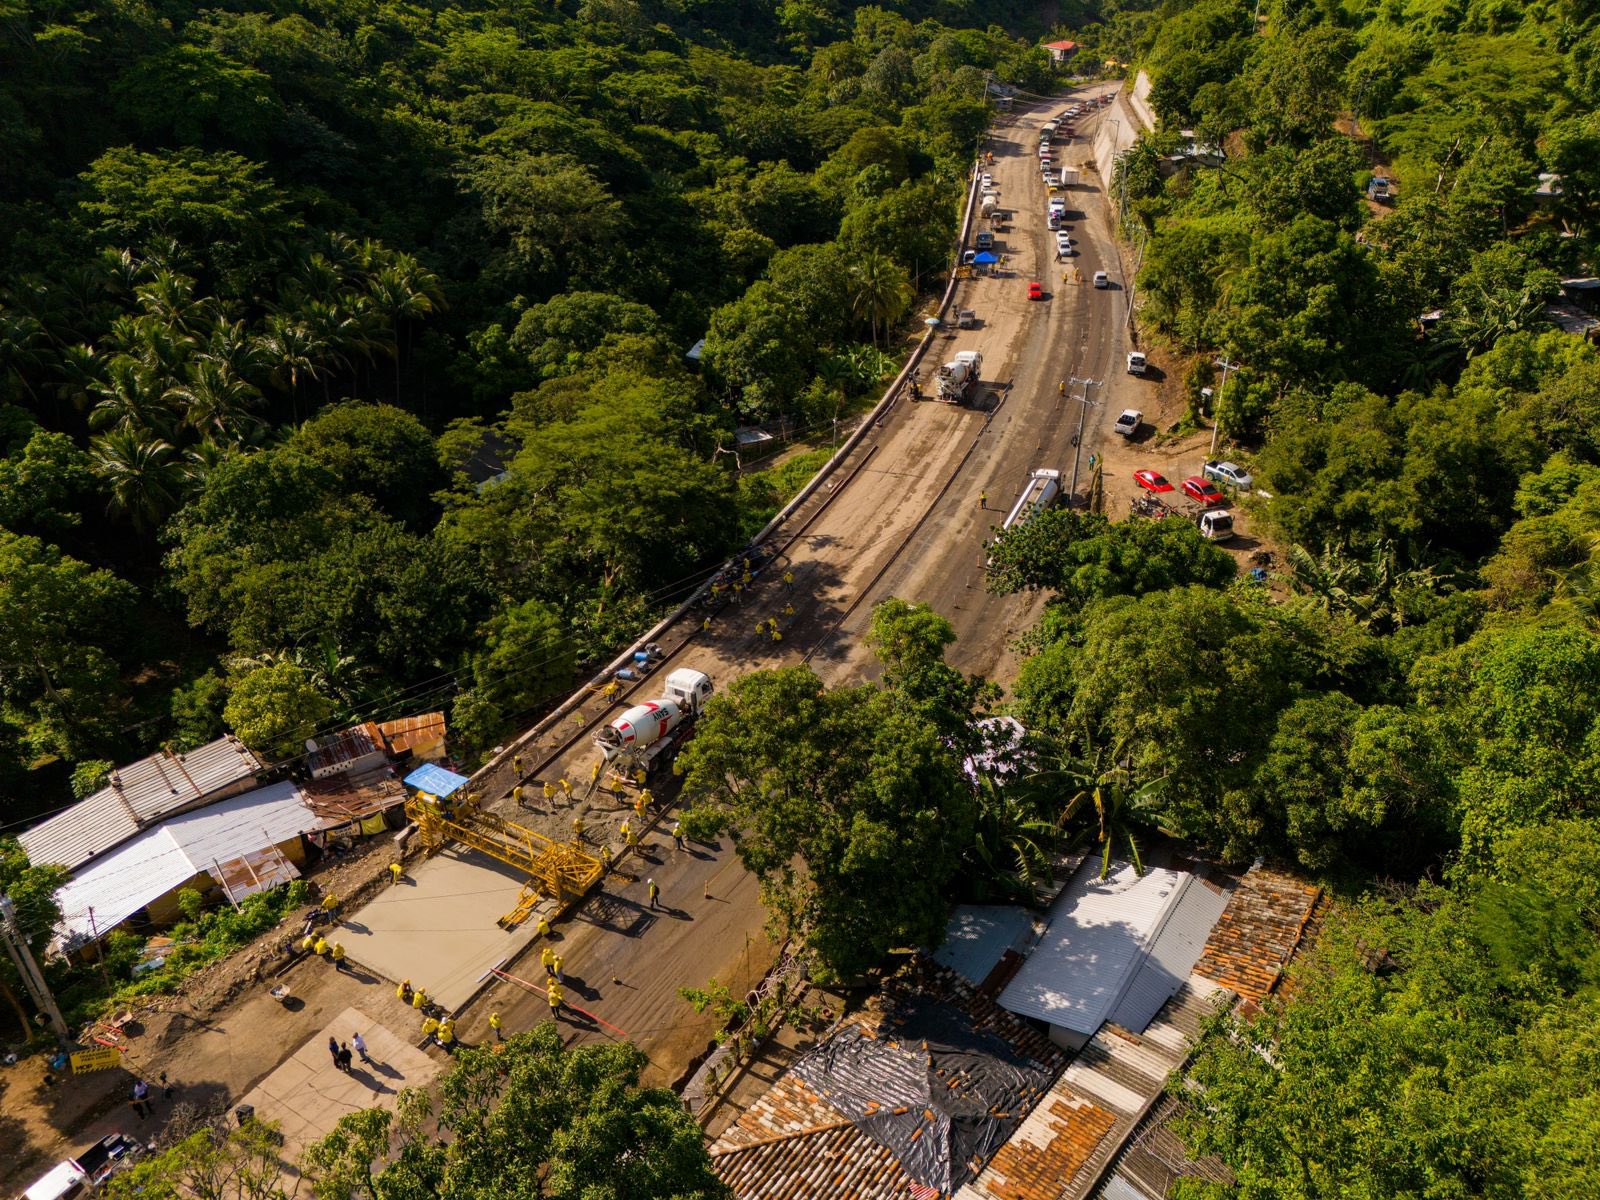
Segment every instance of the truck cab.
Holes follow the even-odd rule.
[[[1133,375],[1143,377],[1146,373],[1148,364],[1146,354],[1141,351],[1128,351],[1126,358],[1126,366],[1127,372]]]
[[[665,684],[666,696],[685,706],[688,710],[697,714],[702,711],[705,703],[713,694],[714,688],[711,678],[703,672],[690,668],[680,668],[668,674]]]
[[[988,230],[982,230],[977,233],[975,237],[975,246],[978,251],[988,251],[993,249],[994,243],[994,234]]]

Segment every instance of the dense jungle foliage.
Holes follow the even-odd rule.
[[[0,826],[61,805],[155,745],[192,746],[230,727],[267,756],[294,755],[307,735],[353,719],[448,707],[458,748],[482,748],[624,640],[762,522],[794,478],[738,477],[732,431],[754,421],[823,430],[890,368],[885,335],[948,261],[968,153],[987,122],[986,73],[1039,85],[1050,76],[1043,52],[989,24],[1016,14],[953,2],[889,9],[832,3],[389,4],[292,2],[267,8],[18,1],[0,9],[0,484]],[[704,336],[703,372],[684,356]]]

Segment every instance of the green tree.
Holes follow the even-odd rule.
[[[564,692],[571,686],[576,668],[575,647],[559,613],[539,600],[528,600],[497,613],[481,630],[486,649],[472,657],[472,675],[476,696],[492,705],[503,721],[532,713],[540,704]]]
[[[334,705],[314,688],[304,670],[293,662],[283,662],[247,670],[232,680],[228,697],[223,709],[223,718],[227,725],[246,745],[271,756],[288,757],[301,753],[305,739],[323,731],[322,725],[333,713]]]
[[[40,751],[78,758],[99,741],[114,708],[117,666],[112,654],[132,614],[134,589],[107,570],[96,569],[39,540],[0,531],[0,690],[5,696],[8,717]]]
[[[878,346],[880,330],[886,332],[908,312],[914,299],[914,293],[905,269],[883,253],[869,250],[851,265],[851,311],[870,324],[874,346]]]
[[[679,761],[690,806],[684,825],[698,835],[734,829],[742,862],[761,879],[764,901],[780,926],[803,933],[821,972],[847,978],[879,960],[893,945],[937,943],[945,918],[944,888],[973,838],[974,806],[952,753],[929,723],[898,709],[889,695],[873,687],[825,688],[808,668],[797,667],[744,675],[712,703]]]
[[[576,1200],[678,1197],[682,1200],[723,1200],[731,1194],[713,1172],[699,1128],[670,1090],[639,1086],[647,1056],[628,1042],[567,1047],[553,1021],[491,1047],[463,1047],[440,1082],[437,1099],[417,1088],[403,1093],[396,1111],[362,1110],[342,1117],[333,1131],[307,1150],[306,1167],[318,1200],[402,1200],[406,1197],[447,1194],[469,1200]]]
[[[323,410],[296,430],[288,444],[333,473],[342,492],[366,495],[382,510],[414,528],[425,527],[436,510],[430,496],[444,484],[433,437],[416,417],[391,405],[350,401]]]
[[[283,1138],[275,1122],[257,1120],[236,1125],[220,1120],[191,1132],[160,1152],[138,1160],[130,1169],[111,1175],[103,1193],[112,1200],[271,1200],[287,1200],[291,1193],[285,1189],[281,1160]]]
[[[1003,594],[1026,590],[1055,591],[1062,602],[1075,608],[1111,595],[1137,595],[1193,584],[1220,586],[1232,579],[1235,569],[1231,556],[1200,536],[1196,527],[1180,520],[1111,522],[1103,516],[1057,508],[999,535],[992,546],[986,579],[991,590]]]

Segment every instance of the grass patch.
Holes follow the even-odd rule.
[[[816,449],[798,455],[773,468],[744,475],[738,481],[738,505],[741,540],[746,542],[759,532],[832,456],[834,450],[831,446]]]

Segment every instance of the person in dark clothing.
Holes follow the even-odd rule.
[[[337,1069],[343,1069],[343,1065],[340,1058],[340,1048],[336,1038],[330,1035],[328,1043],[328,1047],[333,1063]]]
[[[349,1073],[352,1065],[353,1053],[347,1045],[341,1045],[338,1050],[337,1055],[337,1061],[340,1070]]]

